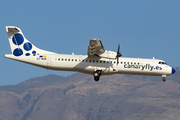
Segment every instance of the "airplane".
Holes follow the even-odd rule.
[[[59,54],[40,49],[34,46],[31,42],[26,39],[21,30],[21,29],[15,26],[6,26],[6,30],[8,35],[9,43],[11,48],[12,54],[5,54],[4,57],[7,58],[40,67],[47,69],[63,71],[75,71],[79,72],[93,75],[95,81],[99,81],[101,75],[124,74],[141,75],[162,76],[162,79],[164,83],[166,80],[166,76],[169,75],[173,74],[176,72],[174,68],[170,67],[165,61],[158,59],[152,58],[154,59],[134,58],[121,57],[122,55],[120,52],[120,46],[119,44],[118,48],[117,52],[116,52],[105,50],[100,39],[90,39],[89,45],[88,48],[87,55],[61,54]]]

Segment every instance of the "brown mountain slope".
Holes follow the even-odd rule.
[[[171,75],[165,83],[161,81],[161,77],[132,76],[115,75],[107,76],[102,76],[100,82],[95,82],[92,75],[89,75],[78,73],[67,77],[63,77],[55,75],[50,75],[42,77],[33,78],[23,82],[17,85],[9,86],[0,86],[0,120],[170,120],[168,119],[176,120],[180,119],[180,92],[179,90],[180,86],[179,81],[175,81]],[[180,80],[178,67],[177,70],[175,79]]]

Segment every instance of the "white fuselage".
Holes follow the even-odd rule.
[[[119,74],[125,74],[146,75],[150,75],[157,76],[168,75],[172,74],[172,67],[171,67],[166,64],[159,64],[159,62],[163,60],[154,59],[150,59],[130,58],[120,57],[119,60],[119,64],[117,64],[117,60],[116,59],[112,59],[93,57],[89,57],[86,55],[75,55],[55,54],[46,55],[28,56],[21,56],[17,57],[12,55],[13,54],[6,54],[5,57],[30,64],[44,68],[53,70],[68,71],[76,71],[89,74],[93,74],[96,70],[102,70],[102,75]]]
[[[122,55],[120,52],[120,46],[119,44],[117,53],[112,51],[105,50],[100,39],[90,39],[88,48],[87,55],[73,55],[59,54],[40,49],[34,46],[31,42],[26,39],[21,30],[21,29],[15,26],[6,26],[6,30],[7,32],[12,54],[5,54],[5,57],[11,59],[26,63],[47,69],[65,71],[75,71],[84,73],[91,74],[94,76],[94,81],[99,81],[101,75],[122,74],[146,75],[161,76],[162,76],[164,82],[167,80],[165,79],[166,75],[169,75],[175,73],[175,70],[171,67],[167,65],[164,61],[156,59],[147,59],[133,58],[129,58],[121,57]]]

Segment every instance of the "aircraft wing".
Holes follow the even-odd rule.
[[[100,39],[91,39],[89,43],[88,50],[88,57],[95,57],[104,58],[115,59],[116,57],[116,52],[110,51],[105,50],[102,44]]]
[[[105,52],[105,51],[100,39],[91,39],[89,43],[88,50],[88,57],[98,56]]]

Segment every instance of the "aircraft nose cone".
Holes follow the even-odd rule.
[[[172,68],[172,74],[174,74],[176,72],[174,68]]]

